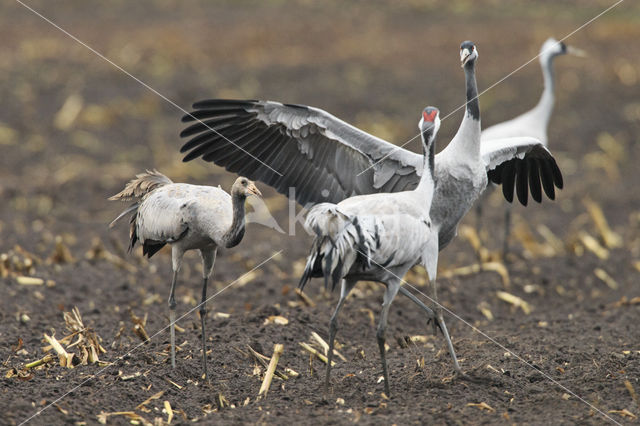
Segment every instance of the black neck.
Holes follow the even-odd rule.
[[[429,131],[422,131],[422,139],[424,162],[424,168],[428,167],[430,172],[433,178],[434,172],[435,162],[435,140],[429,140],[432,136],[433,130]]]
[[[467,62],[464,66],[466,87],[466,99],[467,97],[466,109],[469,115],[475,120],[480,120],[480,114],[478,97],[477,86],[475,76],[475,60]]]

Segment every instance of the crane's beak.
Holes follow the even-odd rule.
[[[461,48],[460,55],[461,63],[461,67],[465,67],[464,66],[467,62],[468,61],[470,56],[471,56],[471,52],[466,48],[462,49]]]
[[[588,56],[586,52],[584,50],[570,46],[567,46],[566,49],[567,54],[568,54],[579,57],[586,57]]]
[[[255,185],[254,183],[250,183],[247,188],[247,191],[251,194],[260,197],[262,197],[262,194]]]

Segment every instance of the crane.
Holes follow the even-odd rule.
[[[299,287],[302,290],[311,277],[325,277],[325,288],[332,279],[332,289],[341,281],[340,299],[330,320],[328,357],[325,380],[325,393],[328,391],[334,343],[338,325],[337,317],[347,296],[359,280],[368,280],[381,282],[386,286],[380,319],[376,334],[381,358],[384,379],[385,393],[390,396],[389,378],[385,353],[385,333],[390,305],[401,287],[403,275],[417,263],[422,263],[427,270],[431,283],[435,285],[438,253],[437,234],[432,228],[429,212],[434,193],[434,140],[440,125],[439,110],[434,107],[428,107],[423,110],[419,125],[423,148],[423,172],[419,183],[414,190],[391,193],[379,193],[353,196],[338,203],[321,203],[314,206],[308,213],[305,226],[315,237]],[[460,371],[444,321],[439,323],[449,345],[456,369]],[[431,319],[437,321],[431,310],[427,308]]]
[[[147,170],[128,182],[123,190],[109,200],[136,201],[111,222],[110,227],[126,215],[131,214],[129,252],[139,241],[142,245],[143,254],[150,258],[167,244],[171,245],[173,275],[168,303],[170,311],[170,326],[171,366],[175,369],[175,289],[184,254],[187,250],[199,250],[202,259],[203,269],[202,297],[199,310],[201,319],[203,378],[207,380],[207,365],[205,325],[207,284],[212,274],[218,247],[233,248],[242,241],[245,230],[245,200],[249,195],[262,196],[253,182],[244,177],[237,178],[233,185],[229,194],[219,187],[203,186],[180,183],[174,183],[167,177],[156,170]]]
[[[552,116],[555,98],[554,94],[555,82],[553,64],[556,57],[567,54],[584,57],[585,53],[581,50],[558,41],[553,38],[549,38],[542,44],[539,55],[539,59],[543,76],[544,88],[539,101],[534,108],[512,119],[491,126],[483,130],[481,136],[482,145],[490,148],[498,139],[519,136],[529,136],[538,139],[544,146],[548,146],[548,135],[547,131],[549,122]],[[508,242],[511,220],[511,209],[509,203],[505,211],[505,222],[503,248],[503,258],[505,258],[508,251]],[[476,217],[479,225],[482,213],[483,198],[477,204]],[[542,200],[533,198],[538,202]]]

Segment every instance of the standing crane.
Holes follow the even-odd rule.
[[[583,57],[585,52],[549,37],[543,44],[540,50],[539,59],[543,75],[544,87],[540,100],[534,108],[512,119],[489,127],[483,130],[481,136],[482,145],[489,149],[493,144],[500,143],[496,140],[503,138],[522,136],[528,136],[536,138],[546,147],[548,143],[548,125],[552,115],[555,98],[554,94],[555,82],[553,64],[556,57],[567,54]],[[511,216],[510,204],[508,204],[505,213],[505,228],[503,246],[503,258],[505,258],[508,251],[508,240],[510,232]],[[477,205],[477,223],[480,223],[483,199]],[[534,201],[541,202],[541,198],[534,197]],[[513,197],[511,192],[511,201]]]
[[[207,365],[205,324],[207,284],[212,274],[218,247],[233,248],[242,241],[245,230],[245,200],[250,195],[262,196],[253,182],[244,177],[239,177],[232,186],[230,195],[219,187],[200,186],[174,182],[156,170],[147,171],[128,182],[123,190],[109,199],[112,200],[128,201],[135,200],[134,204],[122,212],[110,225],[111,228],[122,217],[131,214],[130,239],[129,252],[139,240],[142,245],[144,254],[150,258],[167,244],[171,244],[173,277],[168,302],[170,313],[171,366],[175,369],[175,288],[184,253],[189,250],[199,250],[202,259],[203,269],[202,297],[199,311],[201,319],[203,378],[207,380]]]
[[[360,195],[348,198],[337,204],[321,203],[313,207],[307,215],[305,226],[315,237],[299,286],[302,290],[311,277],[325,277],[325,288],[332,279],[332,290],[340,280],[341,284],[340,298],[330,321],[328,357],[325,380],[325,393],[328,392],[338,314],[347,296],[359,280],[369,280],[381,282],[386,286],[380,319],[376,334],[381,358],[386,395],[390,395],[389,379],[385,353],[385,333],[390,305],[403,283],[402,277],[417,263],[422,263],[427,270],[431,283],[435,285],[438,253],[437,232],[433,231],[429,213],[434,193],[434,140],[440,125],[439,110],[433,107],[426,107],[423,112],[419,125],[424,155],[422,176],[416,188],[409,191]],[[457,371],[460,371],[452,345],[444,322],[438,322],[448,343]],[[427,308],[431,319],[437,321],[431,310]]]
[[[198,157],[270,185],[282,194],[289,195],[291,187],[295,189],[295,199],[306,208],[322,202],[338,203],[351,196],[387,192],[391,193],[415,189],[424,173],[423,156],[406,150],[367,133],[318,108],[269,101],[208,100],[194,103],[195,111],[182,118],[186,122],[199,121],[182,130],[181,137],[191,137],[180,150],[187,153],[182,161],[189,161]],[[475,70],[478,51],[473,42],[465,41],[460,45],[460,57],[465,76],[466,105],[464,117],[454,138],[434,159],[434,173],[437,183],[429,211],[433,227],[437,232],[438,250],[444,249],[456,235],[458,224],[490,181],[502,186],[505,197],[512,201],[515,186],[520,203],[527,204],[529,188],[535,200],[541,197],[542,189],[551,200],[555,197],[554,187],[563,188],[562,175],[553,156],[539,140],[529,137],[504,138],[489,146],[480,145],[481,125]],[[442,318],[442,311],[433,287],[433,300],[438,318]],[[420,301],[402,286],[399,291],[420,305]]]

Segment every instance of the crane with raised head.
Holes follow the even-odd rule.
[[[491,149],[493,145],[500,144],[499,139],[511,137],[527,136],[536,138],[546,147],[548,143],[548,125],[553,113],[555,98],[554,92],[555,88],[555,81],[553,65],[556,57],[568,54],[579,56],[586,55],[582,50],[575,48],[553,38],[549,38],[542,45],[538,56],[543,76],[544,88],[539,101],[532,109],[514,118],[491,126],[483,130],[481,136],[482,146]],[[505,222],[503,248],[503,259],[508,251],[508,242],[511,220],[511,209],[509,203],[505,211]],[[483,200],[481,199],[477,205],[477,223],[480,224]],[[513,198],[513,187],[510,194],[504,194],[510,203]],[[541,202],[541,197],[536,197],[536,193],[532,192],[532,196],[536,202]]]
[[[314,206],[307,215],[305,226],[315,237],[299,286],[302,290],[311,277],[324,277],[326,288],[331,280],[333,289],[341,281],[340,299],[330,320],[328,357],[325,380],[325,393],[328,392],[335,337],[338,327],[337,317],[347,296],[359,280],[368,280],[381,282],[386,286],[379,323],[376,334],[380,352],[386,395],[390,395],[390,386],[385,352],[385,333],[390,305],[403,283],[403,278],[407,271],[417,263],[424,264],[433,286],[435,282],[438,254],[437,231],[432,228],[429,212],[434,193],[434,140],[440,124],[439,111],[433,107],[426,107],[423,112],[419,125],[423,148],[423,172],[419,183],[413,190],[390,193],[379,193],[353,196],[338,203],[321,203]],[[444,322],[438,322],[447,341],[457,371],[460,371],[452,345]],[[430,319],[437,321],[431,310],[427,308]]]

